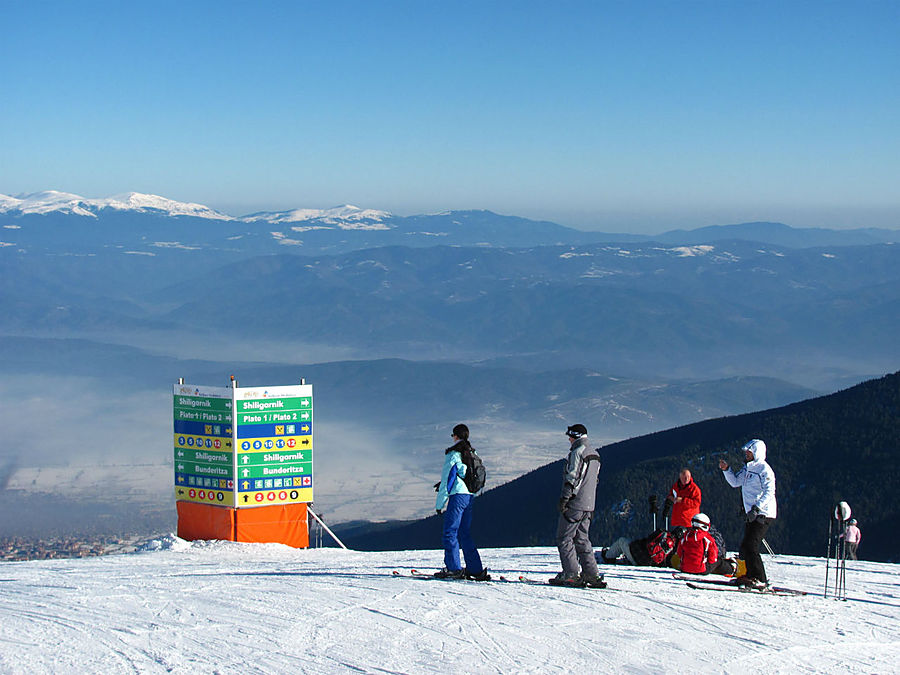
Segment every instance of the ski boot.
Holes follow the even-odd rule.
[[[580,577],[581,585],[585,587],[602,589],[607,587],[607,584],[604,580],[604,574],[599,574],[593,575],[582,573]]]
[[[564,586],[568,587],[579,588],[584,586],[582,579],[580,575],[568,575],[563,572],[561,572],[549,580],[549,584],[556,586]]]
[[[483,568],[481,572],[477,574],[471,574],[466,570],[465,578],[469,580],[478,581],[490,581],[491,577],[488,573],[487,568]]]

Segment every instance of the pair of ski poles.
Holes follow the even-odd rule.
[[[851,510],[848,504],[842,501],[836,507],[832,517],[829,521],[827,549],[826,556],[826,566],[825,589],[824,597],[828,598],[829,584],[829,572],[831,565],[832,543],[834,543],[834,579],[833,594],[836,600],[846,600],[846,567],[847,547],[845,538],[846,532],[846,526],[851,514]],[[836,521],[840,531],[833,534],[833,526]]]

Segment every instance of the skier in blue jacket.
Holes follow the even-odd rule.
[[[467,468],[462,459],[462,450],[474,451],[468,441],[469,429],[465,424],[458,424],[453,428],[452,435],[455,444],[445,450],[445,458],[440,482],[435,486],[438,492],[435,507],[437,514],[444,512],[443,529],[444,567],[433,575],[439,578],[461,579],[466,578],[482,581],[490,580],[470,533],[473,511],[473,496],[466,487],[464,480]],[[467,568],[461,568],[459,554],[461,546]]]

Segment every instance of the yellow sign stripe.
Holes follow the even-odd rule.
[[[308,503],[313,501],[313,488],[285,488],[239,493],[238,507],[264,506],[273,505],[299,503]],[[296,497],[292,496],[296,493]]]

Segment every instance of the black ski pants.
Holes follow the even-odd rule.
[[[763,517],[751,522],[746,523],[744,536],[740,546],[740,554],[746,564],[746,576],[767,583],[767,577],[760,553],[760,545],[773,519]]]

